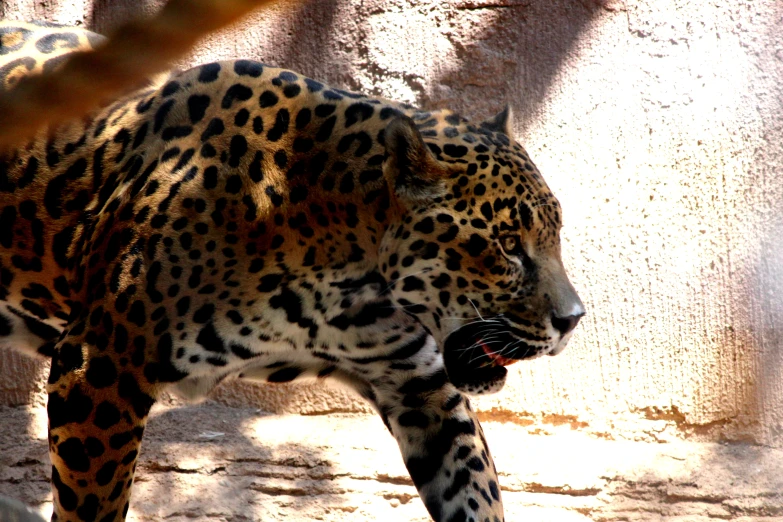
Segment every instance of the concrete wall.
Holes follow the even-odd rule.
[[[532,431],[563,424],[604,437],[663,441],[683,437],[783,445],[783,247],[777,244],[783,227],[783,1],[587,0],[321,0],[270,9],[202,42],[180,66],[240,55],[287,67],[340,86],[432,107],[449,106],[473,118],[488,116],[509,102],[516,112],[516,137],[525,145],[565,208],[564,261],[589,311],[563,355],[514,366],[505,392],[475,401],[485,417],[529,425]],[[39,1],[7,0],[1,3],[6,18],[39,18],[81,24],[103,33],[130,15],[154,12],[160,0]],[[315,413],[364,409],[347,394],[308,387],[263,388],[232,384],[218,391],[217,399],[280,411]],[[0,400],[20,403],[35,395],[35,373],[42,368],[9,354],[0,354]]]

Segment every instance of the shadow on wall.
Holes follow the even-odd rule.
[[[280,65],[349,89],[417,104],[425,108],[451,108],[478,122],[496,113],[508,102],[514,100],[518,126],[524,129],[536,112],[578,37],[593,20],[606,12],[601,3],[588,0],[456,0],[435,3],[368,1],[357,5],[348,1],[329,0],[324,2],[306,2],[285,16],[286,21],[272,40],[284,50],[274,57]],[[525,97],[513,96],[521,91]]]
[[[783,186],[780,182],[780,138],[783,134],[783,87],[779,80],[783,75],[783,37],[779,30],[783,17],[783,4],[778,2],[770,5],[759,14],[766,19],[769,52],[753,57],[759,75],[778,79],[772,82],[772,88],[762,93],[765,104],[773,109],[764,111],[760,146],[756,148],[753,158],[753,175],[750,181],[760,184],[767,201],[771,203],[770,208],[760,208],[755,216],[762,231],[758,266],[751,273],[755,276],[750,286],[758,301],[755,305],[762,316],[755,335],[761,348],[759,359],[756,366],[757,380],[755,401],[761,414],[764,431],[762,438],[765,443],[780,446],[783,442],[783,362],[783,279],[783,246],[780,241],[783,236]]]
[[[781,447],[783,426],[783,250],[779,243],[783,228],[783,185],[780,176],[783,92],[779,79],[783,74],[783,60],[779,54],[783,40],[778,29],[783,18],[783,7],[777,2],[754,8],[742,4],[717,6],[700,13],[706,31],[720,54],[718,64],[699,64],[697,50],[689,55],[692,76],[707,79],[703,97],[709,101],[696,110],[678,106],[681,116],[691,114],[696,125],[670,129],[661,139],[668,140],[675,166],[670,179],[686,189],[680,201],[689,201],[683,221],[695,224],[708,239],[694,239],[691,251],[679,259],[693,264],[693,271],[687,274],[686,310],[692,316],[666,318],[673,334],[681,334],[670,342],[673,348],[682,350],[680,363],[692,369],[690,382],[681,384],[691,398],[675,397],[686,406],[676,421],[687,435],[693,434],[702,439],[752,443]],[[698,125],[714,122],[715,134],[706,133],[704,147],[688,149]],[[683,336],[676,323],[691,324],[691,331]],[[674,24],[673,20],[658,21],[651,31]],[[676,85],[677,73],[660,76]],[[675,286],[682,281],[665,281]],[[681,14],[679,24],[685,23]]]
[[[517,135],[524,135],[530,122],[538,116],[541,106],[578,39],[591,22],[606,12],[600,5],[575,0],[489,1],[485,2],[462,0],[450,3],[447,19],[450,29],[446,34],[454,50],[454,56],[438,66],[437,73],[430,81],[422,102],[437,108],[451,108],[463,113],[472,120],[480,121],[498,112],[507,103],[511,103],[515,116]]]
[[[152,16],[166,3],[159,0],[135,0],[131,2],[127,2],[112,0],[94,0],[86,5],[87,12],[85,17],[85,21],[89,29],[99,34],[108,35],[118,26],[123,23],[135,18],[147,16]]]

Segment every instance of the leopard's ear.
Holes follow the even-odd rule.
[[[441,196],[445,194],[445,188],[443,180],[446,175],[446,170],[437,160],[424,141],[421,134],[411,119],[405,116],[399,116],[391,121],[386,128],[384,134],[384,142],[388,156],[385,166],[385,175],[398,197],[405,201],[416,202]]]
[[[506,104],[503,110],[493,117],[485,121],[480,124],[481,127],[495,132],[500,132],[510,137],[513,135],[513,113],[510,105]]]

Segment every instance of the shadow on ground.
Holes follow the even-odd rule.
[[[376,472],[361,465],[350,472],[352,462],[343,462],[335,467],[335,456],[342,451],[332,433],[323,433],[323,426],[311,433],[300,417],[273,417],[250,408],[230,408],[212,403],[197,406],[168,407],[156,405],[146,430],[128,520],[283,520],[292,517],[304,520],[329,520],[332,512],[339,519],[344,510],[357,511],[361,506],[351,506],[345,495],[357,490],[369,495],[370,504],[377,502],[387,504],[391,498],[403,499],[406,504],[417,495],[398,456],[396,470]],[[45,436],[45,412],[40,408],[0,408],[3,420],[0,441],[0,494],[19,500],[48,516],[51,512],[48,451]],[[359,437],[353,440],[348,430],[342,429],[342,441],[348,449],[366,442]],[[386,436],[395,456],[397,447],[378,420],[369,430]],[[411,490],[402,494],[384,489],[385,480],[395,489]],[[364,491],[363,482],[379,484]],[[339,432],[340,421],[328,425]]]

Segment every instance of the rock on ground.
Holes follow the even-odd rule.
[[[429,520],[402,463],[395,444],[377,417],[353,414],[337,414],[326,416],[273,416],[251,408],[233,408],[209,402],[200,406],[157,407],[147,429],[129,516],[130,521],[178,521],[313,520],[350,522],[367,521]],[[561,522],[594,521],[636,521],[783,520],[783,450],[748,445],[681,442],[662,444],[595,439],[566,427],[547,436],[531,434],[529,429],[509,423],[487,422],[483,423],[500,475],[508,520]],[[30,408],[0,408],[0,494],[22,500],[47,516],[51,511],[45,411],[39,406]]]

